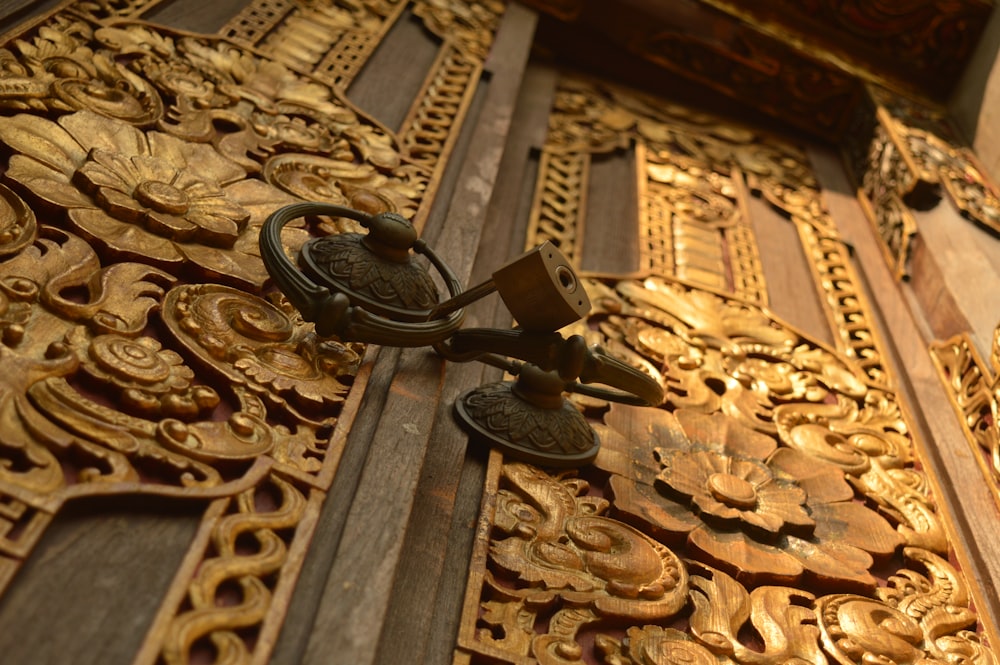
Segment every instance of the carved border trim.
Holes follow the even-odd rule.
[[[795,219],[794,221],[816,285],[821,294],[824,308],[836,337],[836,346],[859,364],[870,380],[883,387],[892,387],[895,383],[888,367],[882,362],[884,344],[872,323],[872,309],[850,260],[848,248],[836,235],[821,233],[814,225],[805,220]]]
[[[945,341],[934,341],[929,346],[929,352],[963,431],[1000,507],[1000,409],[1000,328],[997,328],[992,359],[993,372],[981,357],[967,332],[957,335]]]

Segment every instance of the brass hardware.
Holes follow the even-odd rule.
[[[556,332],[542,333],[520,330],[459,330],[446,344],[437,346],[439,353],[451,360],[475,359],[499,367],[516,376],[517,380],[488,384],[463,393],[455,402],[456,416],[465,429],[484,438],[513,458],[549,467],[572,467],[590,463],[598,453],[600,440],[581,413],[563,396],[563,392],[573,392],[597,398],[641,406],[654,406],[663,402],[663,389],[656,380],[606,354],[599,345],[588,346],[579,334],[565,339]],[[598,382],[619,389],[613,390],[586,385]],[[504,355],[528,361],[524,363],[507,360]]]
[[[263,262],[278,286],[307,321],[315,323],[317,332],[323,336],[335,336],[345,341],[359,341],[399,347],[414,347],[432,345],[443,341],[460,328],[465,313],[460,307],[441,315],[431,308],[439,300],[429,273],[414,261],[410,251],[426,256],[444,280],[453,299],[463,292],[458,280],[450,268],[419,238],[409,221],[395,213],[370,214],[331,204],[303,203],[282,207],[267,219],[260,233],[260,245]],[[346,233],[310,240],[304,247],[299,259],[308,275],[297,269],[288,259],[281,242],[281,229],[292,220],[307,215],[324,215],[346,217],[357,221],[370,231],[367,235]]]
[[[464,393],[455,403],[456,418],[468,430],[515,458],[548,466],[578,466],[594,460],[601,442],[583,416],[562,395],[570,391],[602,399],[636,405],[656,405],[663,401],[663,390],[657,380],[606,354],[599,346],[588,347],[579,334],[566,338],[555,331],[580,319],[590,311],[590,300],[566,257],[548,241],[499,268],[488,281],[463,292],[452,270],[421,240],[410,222],[394,212],[373,215],[331,204],[305,203],[283,207],[268,217],[259,236],[263,262],[278,286],[307,321],[314,322],[319,335],[391,346],[433,346],[442,357],[456,362],[481,361],[500,368],[517,377],[516,381],[492,383]],[[300,271],[289,261],[281,242],[281,229],[291,220],[308,215],[327,215],[351,218],[369,230],[367,234],[345,233],[308,240],[299,255]],[[497,290],[521,327],[511,330],[475,329],[460,330],[465,306]],[[446,282],[451,297],[441,303],[430,273],[413,260],[413,254],[425,255]],[[592,387],[595,382],[611,388]]]

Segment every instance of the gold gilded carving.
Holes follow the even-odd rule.
[[[994,233],[1000,233],[1000,190],[986,173],[971,150],[962,143],[943,111],[887,91],[874,85],[868,85],[868,94],[871,100],[874,126],[868,134],[856,133],[871,138],[867,146],[855,145],[850,148],[855,154],[854,174],[859,183],[858,197],[882,240],[887,261],[899,278],[906,274],[910,240],[918,231],[910,209],[927,209],[937,204],[943,193],[961,215]]]
[[[176,270],[182,266],[231,276],[237,283],[260,286],[267,277],[262,264],[255,256],[256,235],[249,207],[278,205],[291,199],[263,182],[246,178],[246,170],[222,156],[209,145],[188,143],[159,132],[145,133],[128,124],[85,111],[63,116],[57,123],[35,116],[21,114],[8,119],[0,128],[0,139],[15,152],[6,175],[46,203],[64,209],[74,230],[117,257],[142,257],[155,266]],[[254,225],[263,222],[258,212]]]
[[[949,543],[896,397],[871,381],[851,360],[814,343],[757,305],[725,298],[665,280],[648,279],[644,282],[588,283],[596,309],[589,321],[611,350],[626,350],[660,375],[669,395],[660,410],[611,405],[598,428],[603,447],[592,468],[558,476],[492,456],[458,653],[495,662],[602,663],[613,665],[689,662],[714,664],[944,662],[965,658],[992,665],[998,661],[982,637],[963,576],[947,561]],[[648,594],[648,583],[669,566],[678,566],[669,606]],[[580,514],[599,515],[602,534],[602,539],[583,535]],[[616,612],[599,603],[609,594],[627,597]]]
[[[589,175],[589,156],[583,153],[555,154],[543,151],[539,167],[539,175],[531,215],[531,224],[527,244],[528,249],[546,241],[552,242],[578,268],[583,238],[583,220],[585,216],[585,196]]]
[[[360,70],[407,3],[396,0],[377,0],[357,3],[299,2],[280,0],[276,2],[252,2],[242,9],[220,32],[224,35],[248,46],[254,46],[276,59],[314,74],[331,84],[346,88]]]
[[[309,504],[306,494],[289,481],[273,474],[266,481],[235,496],[224,514],[213,520],[209,548],[197,570],[186,583],[187,591],[184,607],[171,618],[161,633],[160,658],[170,665],[194,662],[211,654],[214,662],[251,662],[254,646],[273,600],[275,587],[287,572],[282,569],[289,561],[288,539],[299,535]],[[250,549],[244,545],[248,540],[254,544]]]
[[[547,239],[565,246],[571,242],[570,255],[579,256],[582,248],[582,222],[585,216],[586,171],[582,168],[591,153],[604,153],[635,145],[640,192],[639,264],[636,275],[674,275],[701,285],[736,291],[746,297],[767,297],[753,234],[734,230],[749,223],[741,207],[739,186],[735,184],[731,161],[724,145],[711,137],[712,128],[704,118],[693,116],[676,107],[664,108],[640,96],[564,77],[557,93],[538,184],[541,200],[552,199],[557,205],[543,206],[536,201],[529,230],[528,244]],[[727,238],[733,238],[739,249],[724,250]]]
[[[995,496],[1000,500],[1000,327],[995,333],[990,365],[984,362],[967,334],[958,335],[946,341],[931,343],[929,350],[962,428],[994,491]]]
[[[464,115],[476,86],[472,84],[479,79],[482,69],[482,62],[451,46],[444,46],[433,68],[433,74],[402,125],[401,138],[402,148],[413,161],[429,168],[436,166],[457,138],[456,125]]]
[[[296,2],[252,2],[223,29],[222,33],[291,66],[308,71],[331,86],[346,89],[407,7],[441,43],[437,58],[399,130],[399,150],[411,163],[400,167],[394,147],[382,137],[366,137],[370,152],[376,150],[396,161],[389,163],[372,156],[369,161],[380,170],[378,174],[358,174],[346,140],[341,147],[308,150],[322,156],[347,148],[347,159],[338,158],[342,163],[321,164],[315,157],[296,169],[302,173],[290,174],[286,163],[279,168],[297,182],[278,184],[284,190],[311,200],[336,202],[346,197],[351,207],[376,212],[387,209],[401,212],[420,226],[430,210],[418,204],[433,192],[475,92],[504,4],[495,2],[371,0],[354,3],[326,3],[303,0]],[[387,169],[392,169],[397,183],[382,186]],[[351,191],[361,188],[366,192],[360,201],[351,201]],[[371,197],[373,190],[385,195],[381,204]],[[253,149],[252,143],[239,154]]]
[[[117,257],[140,257],[177,275],[219,275],[237,285],[259,288],[267,278],[256,247],[256,231],[269,211],[298,197],[328,199],[330,194],[363,207],[410,211],[426,185],[427,177],[398,155],[394,136],[362,117],[330,90],[275,63],[261,59],[222,41],[161,33],[140,24],[95,29],[77,21],[62,31],[42,26],[36,36],[15,42],[20,58],[11,57],[39,85],[51,91],[40,108],[31,95],[8,95],[7,107],[57,111],[90,108],[51,119],[19,113],[4,124],[0,137],[14,153],[8,177],[49,205],[65,210],[72,228]],[[107,71],[55,66],[81,52],[92,53],[96,63],[108,61]],[[87,94],[70,98],[58,93],[68,87]],[[125,65],[115,59],[122,53],[130,54]]]
[[[340,452],[331,437],[360,364],[361,347],[321,340],[286,301],[260,297],[267,280],[257,249],[258,226],[278,206],[299,200],[335,200],[370,211],[396,210],[412,216],[427,193],[430,171],[400,155],[396,136],[358,112],[327,86],[224,40],[170,32],[145,24],[90,24],[66,10],[5,46],[0,55],[6,85],[0,86],[0,141],[9,160],[0,194],[0,481],[0,592],[5,588],[64,502],[81,496],[143,493],[214,500],[204,516],[200,536],[144,645],[140,660],[178,662],[203,655],[239,662],[267,659]],[[289,228],[282,236],[290,251],[307,239],[305,228]],[[320,218],[316,227],[328,230],[337,224]],[[251,539],[259,545],[252,553],[243,546]]]
[[[867,166],[863,176],[859,199],[882,241],[882,248],[887,261],[898,278],[905,276],[912,237],[917,233],[916,223],[909,209],[901,198],[915,186],[912,172],[908,170],[903,156],[884,127],[878,125],[870,145]]]

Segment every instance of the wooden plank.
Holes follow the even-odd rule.
[[[377,662],[448,662],[457,632],[474,534],[470,524],[474,524],[478,513],[485,470],[486,450],[472,443],[472,457],[466,458],[466,437],[452,418],[452,403],[463,392],[482,383],[499,380],[499,371],[474,362],[449,368],[426,460],[418,485],[412,518],[407,533],[388,618],[380,642]],[[471,283],[484,282],[506,257],[520,255],[528,222],[533,185],[522,178],[531,148],[541,146],[547,130],[548,112],[555,89],[555,76],[551,70],[528,66],[486,217]],[[467,326],[510,327],[512,317],[496,295],[474,304],[467,312]],[[433,607],[433,611],[414,612],[417,607]],[[452,208],[462,200],[456,197]]]
[[[815,289],[807,287],[814,281],[794,223],[782,216],[763,200],[755,197],[747,197],[748,212],[758,247],[769,298],[769,308],[778,316],[811,336],[828,344],[834,345],[834,334]]]
[[[162,2],[144,15],[142,19],[175,29],[207,34],[217,33],[227,22],[241,10],[246,3],[246,0],[215,0],[208,2],[201,0],[173,0]]]
[[[354,103],[388,127],[397,129],[401,125],[414,99],[422,87],[426,73],[430,71],[439,51],[440,41],[427,31],[420,20],[412,16],[412,12],[407,9],[391,28],[347,90],[347,96]]]
[[[328,662],[332,653],[341,662],[366,663],[375,661],[377,647],[393,597],[394,580],[402,554],[403,535],[411,520],[417,486],[440,404],[439,397],[448,367],[424,348],[402,351],[396,373],[371,440],[351,436],[334,486],[349,469],[343,465],[355,446],[362,446],[367,452],[326,579],[321,584],[314,620],[306,619],[308,639],[299,655],[294,645],[283,651],[286,635],[282,635],[274,658],[306,663]],[[478,245],[486,207],[495,182],[528,51],[535,14],[512,4],[502,22],[493,51],[505,55],[496,59],[484,112],[475,129],[469,147],[470,160],[464,167],[465,176],[450,203],[449,213],[435,247],[463,282],[469,280],[474,254],[469,250]],[[322,577],[322,560],[307,561],[304,576]],[[340,520],[342,514],[337,507],[331,508],[331,519]],[[326,530],[326,513],[320,517],[319,531]],[[286,626],[296,619],[290,613]]]
[[[22,32],[30,27],[30,23],[34,21],[63,4],[63,0],[0,0],[0,34],[5,42],[17,33]]]
[[[996,627],[1000,618],[1000,543],[991,530],[973,527],[1000,521],[997,505],[969,447],[928,352],[927,341],[919,332],[925,324],[918,321],[882,256],[875,233],[860,209],[837,156],[825,149],[813,148],[808,151],[831,209],[844,212],[834,216],[844,238],[854,246],[858,266],[868,282],[871,301],[880,311],[882,323],[894,342],[891,353],[883,361],[891,364],[899,382],[898,391],[904,404],[910,405],[909,418],[915,439],[921,444],[921,454],[929,464],[928,475],[934,478],[935,494],[963,568],[969,572],[977,610],[985,624]]]
[[[918,242],[929,248],[929,258],[935,262],[943,285],[968,324],[970,333],[980,353],[987,357],[991,349],[993,333],[1000,321],[1000,297],[996,285],[1000,283],[1000,241],[987,231],[963,219],[946,198],[930,211],[913,211],[918,229]],[[924,311],[927,318],[941,318],[934,301],[927,303]],[[911,286],[920,298],[919,290],[924,286],[915,272]],[[945,337],[961,331],[956,329]]]
[[[315,614],[323,598],[332,561],[340,544],[350,505],[357,490],[368,453],[368,447],[386,405],[388,394],[401,354],[401,349],[385,348],[370,348],[365,362],[374,362],[372,373],[365,388],[364,398],[347,440],[338,466],[338,470],[321,511],[317,528],[303,566],[272,656],[273,663],[301,663],[312,631]]]
[[[638,227],[634,222],[638,217],[638,200],[635,150],[595,155],[591,158],[583,226],[583,250],[580,259],[581,271],[607,274],[633,274],[639,269],[639,248]]]
[[[110,497],[71,503],[58,513],[0,601],[0,651],[4,663],[107,665],[132,662],[164,596],[198,528],[205,503],[154,500],[137,497]]]

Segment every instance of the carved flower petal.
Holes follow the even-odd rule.
[[[793,481],[807,492],[810,504],[849,500],[854,497],[854,492],[844,479],[844,473],[838,468],[792,448],[780,448],[770,458],[767,463],[777,477]]]
[[[604,417],[605,423],[636,445],[644,444],[650,452],[654,447],[660,447],[686,450],[691,446],[690,441],[674,415],[661,409],[650,409],[613,403],[609,411]]]
[[[612,475],[609,482],[609,491],[615,507],[626,516],[626,521],[649,529],[652,534],[661,540],[668,541],[688,533],[699,524],[697,518],[686,508],[658,495],[653,488],[633,481],[618,475]]]
[[[862,504],[851,501],[836,503],[812,505],[813,515],[817,522],[815,536],[825,542],[842,542],[862,549],[878,556],[890,556],[902,542],[901,536],[884,518]]]
[[[747,481],[756,487],[765,483],[771,480],[772,474],[764,464],[752,460],[744,459],[730,458],[730,466],[729,473],[737,477]]]
[[[74,139],[88,151],[95,148],[130,156],[135,155],[148,154],[148,146],[143,132],[129,124],[88,111],[81,111],[60,118],[58,122]]]
[[[102,210],[107,214],[122,223],[142,225],[145,219],[146,211],[142,205],[130,195],[113,188],[101,188],[95,196]]]
[[[95,204],[75,186],[71,184],[69,176],[53,170],[49,167],[31,158],[20,155],[13,155],[10,160],[10,164],[6,176],[28,188],[37,196],[45,201],[65,208],[82,207],[91,207]]]
[[[756,510],[741,511],[739,516],[742,521],[752,529],[756,528],[772,536],[780,533],[785,524],[784,520],[779,516],[760,508]],[[754,534],[759,536],[762,534]]]
[[[94,159],[90,160],[78,169],[73,180],[80,185],[82,189],[92,194],[100,188],[112,189],[130,194],[138,182],[132,169],[130,162],[119,155],[102,151],[94,153]]]
[[[682,409],[674,413],[691,440],[740,456],[763,460],[776,449],[777,444],[771,437],[752,430],[739,424],[735,419],[718,413],[709,415],[693,410]]]
[[[689,533],[688,545],[701,556],[697,557],[735,576],[737,580],[746,584],[793,584],[803,572],[803,566],[796,558],[773,546],[756,542],[739,531],[731,532],[714,531],[705,525]]]
[[[128,256],[147,257],[159,265],[179,263],[183,258],[172,242],[149,233],[140,227],[113,219],[101,210],[95,209],[76,209],[70,211],[69,215],[79,231],[89,240],[102,244],[115,251]]]
[[[876,580],[868,571],[872,564],[872,558],[865,552],[848,544],[827,542],[819,543],[803,540],[792,536],[788,538],[786,549],[790,556],[800,561],[806,571],[806,575],[814,585],[833,591],[842,592],[870,593],[876,587]]]
[[[816,523],[804,506],[806,499],[806,494],[798,487],[771,482],[767,484],[757,487],[757,494],[758,510],[778,518],[784,523],[790,525],[793,531],[804,529],[811,531]]]
[[[158,235],[178,241],[189,241],[195,238],[198,228],[196,224],[182,216],[168,214],[155,211],[147,211],[145,215],[145,223],[148,229]]]
[[[269,215],[282,206],[300,202],[300,200],[285,193],[262,181],[254,179],[245,179],[225,187],[226,196],[249,212],[251,224],[262,224]],[[300,226],[304,225],[304,220],[295,220],[288,226]]]
[[[726,522],[727,527],[736,528],[736,522],[744,511],[727,505],[717,500],[710,494],[704,491],[693,496],[692,502],[702,514],[702,518],[716,526],[720,526],[719,519]],[[712,521],[712,517],[718,518]],[[704,517],[707,513],[708,518]]]
[[[191,201],[192,211],[197,213],[225,218],[231,221],[240,228],[244,228],[250,217],[249,211],[235,201],[226,196],[221,190],[216,193],[210,193],[206,191],[199,193],[197,188],[190,188],[185,191]]]
[[[29,156],[56,172],[69,176],[86,160],[87,149],[83,147],[68,133],[60,126],[44,118],[24,114],[20,114],[13,117],[4,119],[0,126],[0,139],[16,152]]]
[[[246,172],[242,167],[223,156],[210,145],[186,142],[171,136],[157,132],[150,132],[149,137],[150,151],[153,156],[170,164],[178,169],[188,168],[201,179],[223,185],[235,182],[246,178]]]
[[[658,483],[662,483],[678,494],[688,497],[706,494],[706,484],[711,474],[718,471],[710,466],[710,459],[701,459],[695,455],[682,451],[672,450],[658,451],[658,456],[663,467],[657,478]]]
[[[197,227],[196,237],[206,244],[221,247],[231,246],[239,234],[240,229],[236,221],[226,216],[203,211],[199,207],[188,212],[186,219]]]
[[[226,250],[193,244],[178,244],[176,248],[185,257],[208,273],[213,277],[224,275],[230,277],[243,285],[259,289],[269,277],[260,259],[234,250]]]
[[[157,182],[173,184],[177,176],[187,166],[184,162],[176,163],[158,156],[136,155],[131,157],[130,165],[136,175],[136,182]]]

